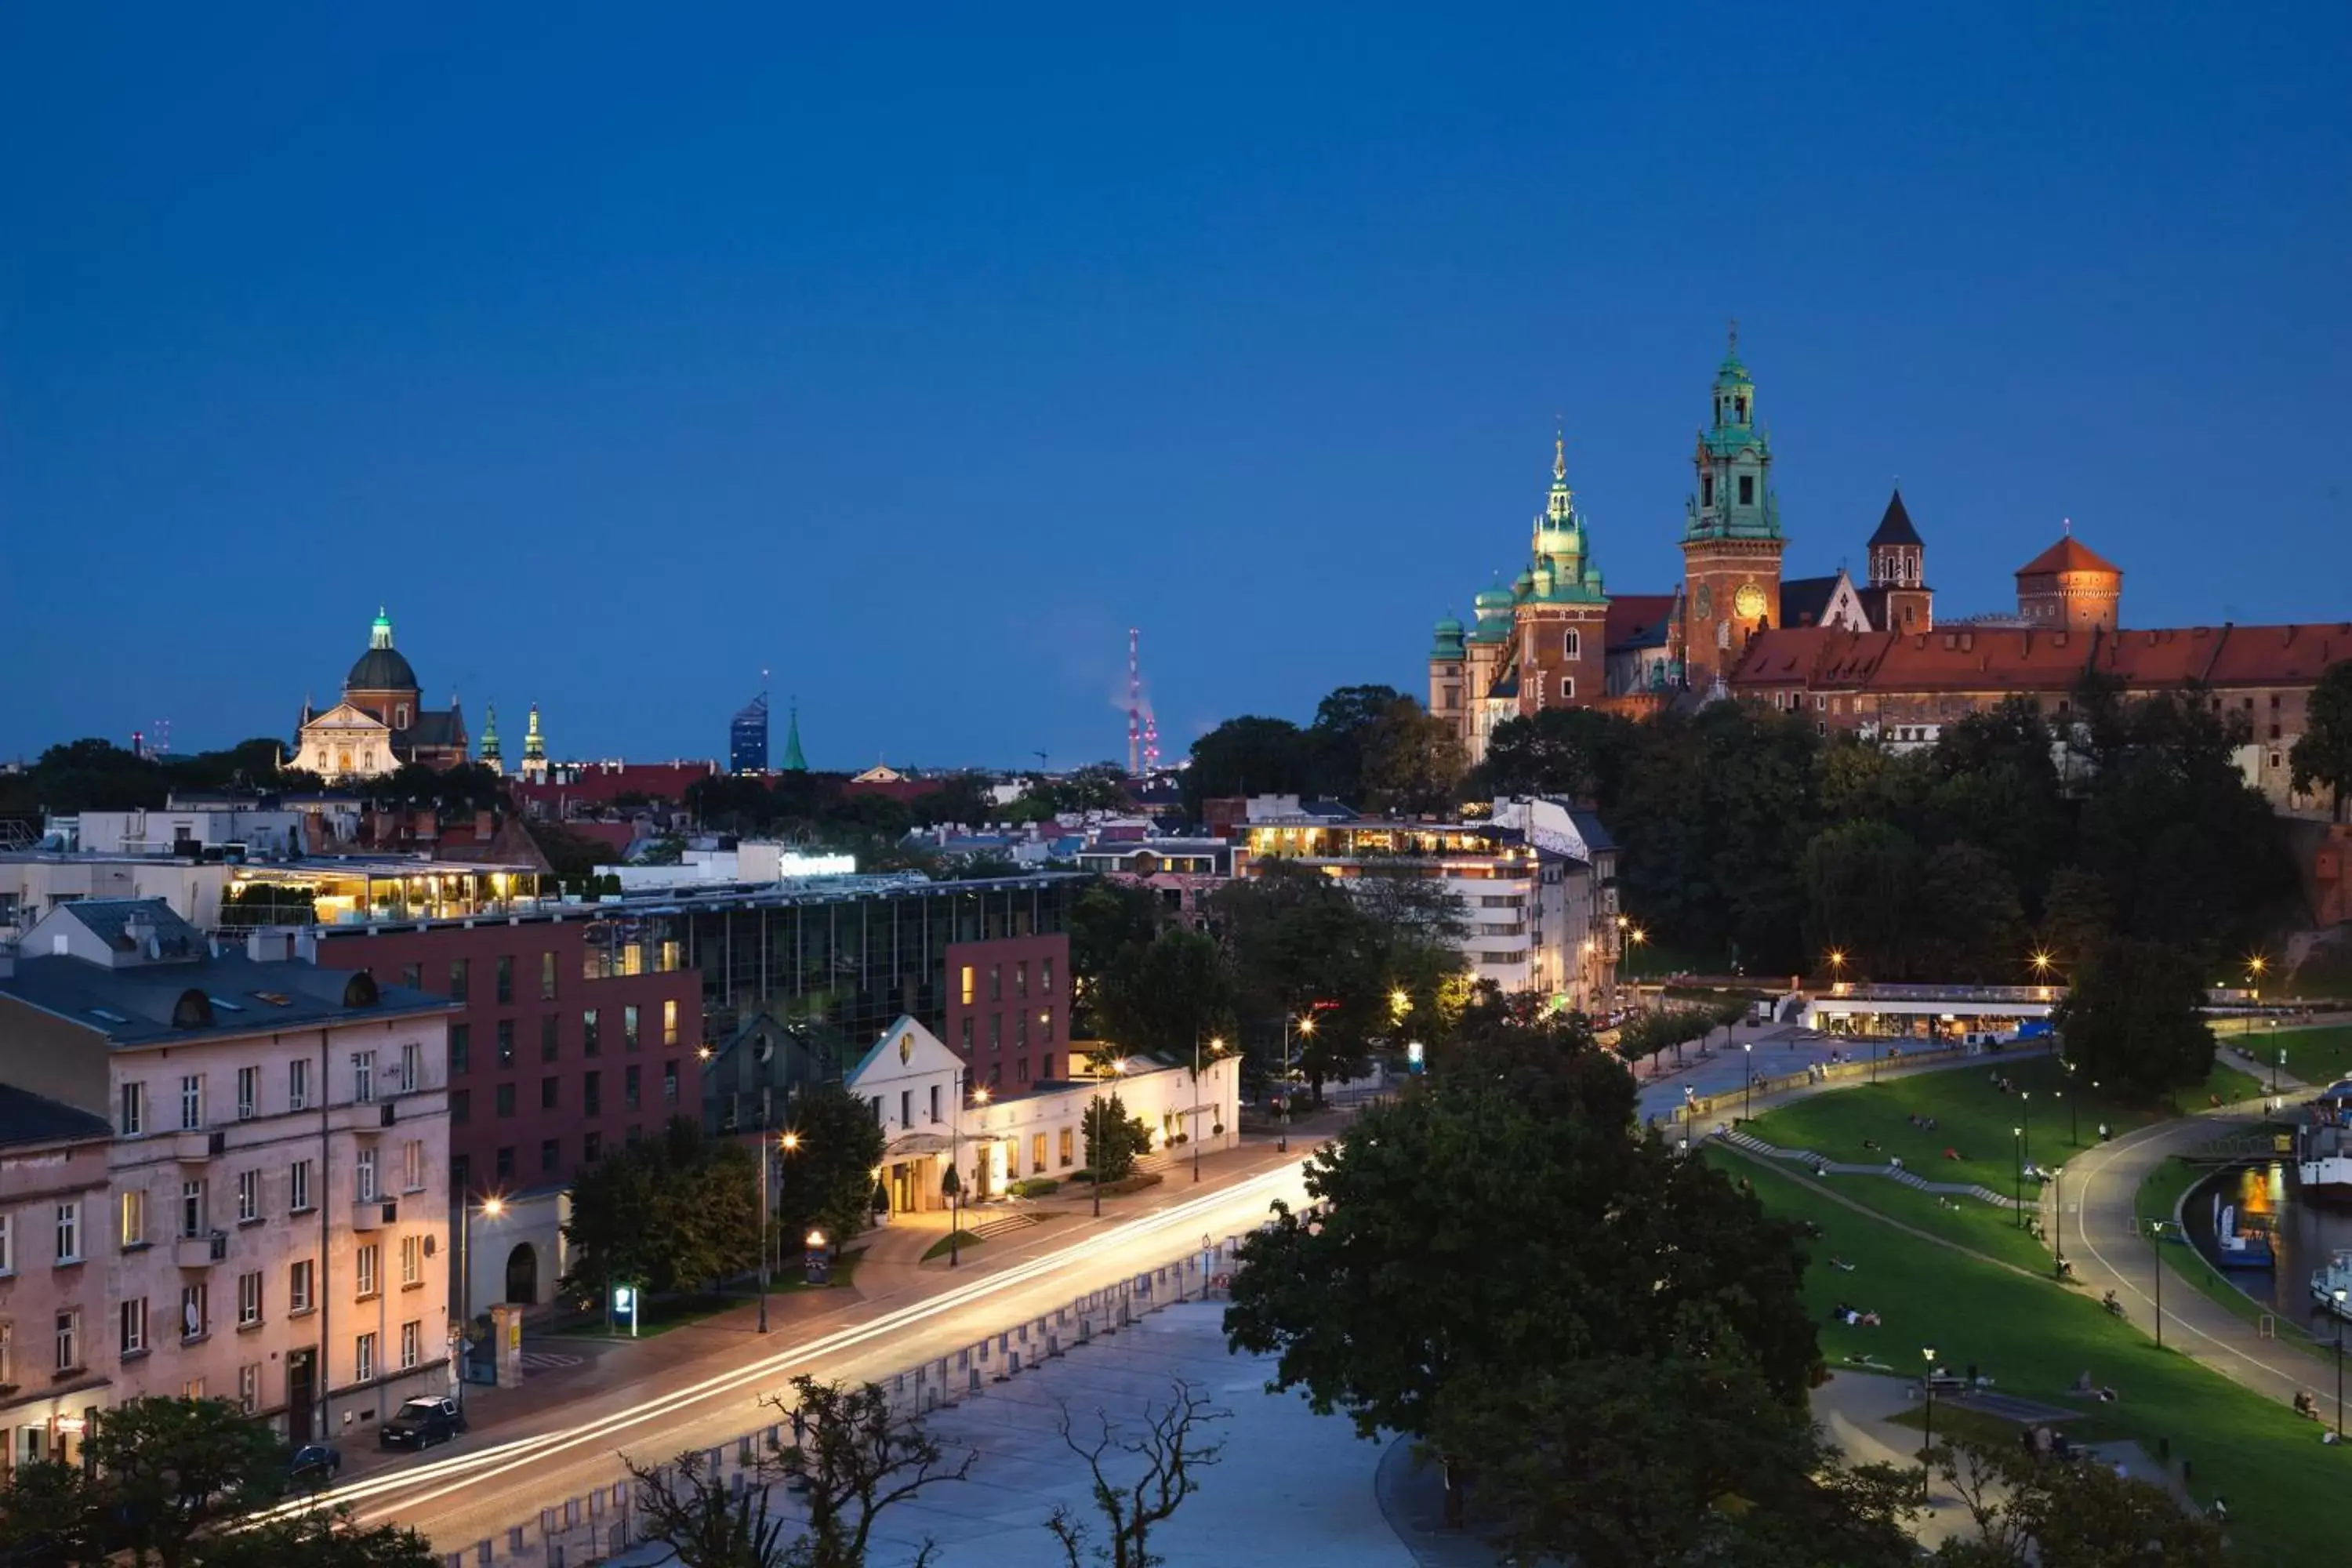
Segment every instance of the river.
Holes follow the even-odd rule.
[[[2315,1321],[2309,1296],[2309,1277],[2338,1251],[2352,1251],[2352,1210],[2311,1204],[2297,1192],[2291,1163],[2274,1160],[2223,1170],[2191,1190],[2182,1211],[2191,1242],[2209,1260],[2216,1258],[2213,1194],[2219,1193],[2224,1205],[2237,1205],[2242,1229],[2267,1224],[2273,1231],[2275,1261],[2271,1270],[2226,1270],[2223,1278],[2284,1319]]]

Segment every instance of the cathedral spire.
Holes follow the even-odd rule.
[[[804,773],[809,769],[803,754],[797,722],[797,702],[795,698],[790,704],[787,736],[779,771]]]

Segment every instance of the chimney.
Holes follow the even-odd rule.
[[[248,932],[247,943],[247,958],[257,963],[288,962],[292,956],[292,933],[285,928],[268,927],[255,929]]]

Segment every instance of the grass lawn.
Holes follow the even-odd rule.
[[[2280,1049],[2286,1053],[2285,1072],[2315,1086],[2325,1087],[2352,1074],[2352,1025],[2297,1029],[2258,1029],[2245,1037],[2226,1023],[2221,1032],[2223,1058],[2236,1061],[2233,1049],[2242,1043],[2252,1054],[2255,1061],[2247,1070],[2260,1072],[2267,1087],[2269,1064]]]
[[[2103,1431],[2136,1438],[2154,1456],[2162,1438],[2195,1466],[2194,1497],[2202,1504],[2218,1490],[2231,1499],[2236,1556],[2250,1564],[2318,1562],[2340,1552],[2339,1531],[2328,1499],[2352,1480],[2352,1448],[2323,1447],[2315,1426],[2174,1353],[2156,1350],[2147,1338],[2104,1311],[2094,1298],[1921,1240],[1841,1205],[1757,1162],[1718,1152],[1723,1168],[1751,1177],[1766,1207],[1787,1217],[1812,1220],[1823,1234],[1810,1245],[1817,1262],[1807,1272],[1807,1299],[1821,1315],[1820,1342],[1831,1366],[1851,1354],[1871,1356],[1914,1376],[1932,1346],[1941,1364],[1962,1370],[1973,1363],[2002,1391],[2066,1407],[2082,1405],[2064,1392],[2083,1372],[2120,1392],[2118,1404],[2089,1406],[2069,1434],[2095,1438]],[[1826,1322],[1828,1306],[1840,1300],[1883,1314],[1884,1328],[1849,1328]],[[1856,1263],[1851,1274],[1824,1266],[1832,1254]]]
[[[922,1256],[921,1261],[928,1262],[948,1256],[952,1247],[959,1251],[968,1251],[982,1245],[982,1238],[970,1230],[956,1231],[951,1237],[944,1237],[930,1246]]]

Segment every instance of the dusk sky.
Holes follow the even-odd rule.
[[[2123,569],[2131,626],[2351,619],[2352,6],[1090,7],[108,6],[0,8],[0,595],[11,677],[0,689],[0,759],[169,720],[181,751],[290,731],[304,695],[331,701],[382,602],[432,701],[495,702],[511,751],[535,699],[558,757],[721,756],[729,714],[771,677],[778,710],[795,693],[813,765],[1079,763],[1121,753],[1126,628],[1137,626],[1168,752],[1242,711],[1307,717],[1328,689],[1374,680],[1422,692],[1431,622],[1523,563],[1559,420],[1610,589],[1666,591],[1708,384],[1733,316],[1773,441],[1790,576],[1864,565],[1863,545],[1899,474],[1943,617],[2011,606],[2013,569],[2073,526]]]

